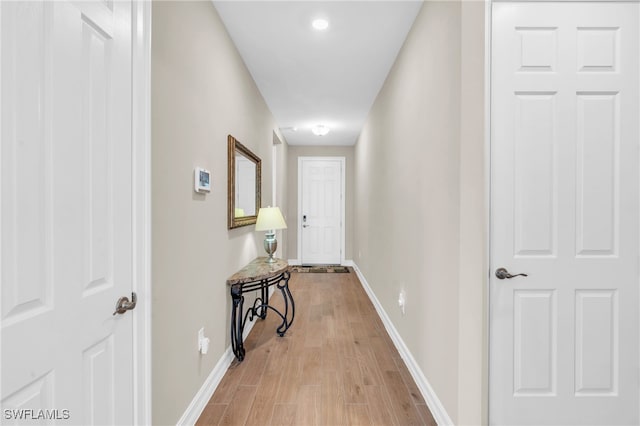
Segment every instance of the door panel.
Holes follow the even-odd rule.
[[[576,424],[636,424],[640,421],[638,372],[639,362],[639,202],[639,56],[639,3],[501,3],[493,3],[492,46],[491,202],[490,361],[490,423],[495,424]],[[500,280],[492,273],[499,267],[529,275]]]
[[[618,390],[619,359],[618,322],[619,316],[617,290],[578,290],[576,294],[576,336],[575,387],[576,395],[585,396],[615,396]]]
[[[556,295],[554,291],[546,290],[515,290],[514,298],[514,395],[521,396],[548,396],[556,394],[557,351],[556,340],[557,336]]]
[[[520,256],[555,256],[557,243],[557,189],[556,178],[557,174],[556,147],[556,94],[549,92],[528,93],[516,92],[515,97],[516,109],[514,147],[515,243],[515,255]]]
[[[2,215],[0,223],[2,286],[2,407],[8,409],[58,410],[66,424],[131,424],[133,420],[133,352],[132,314],[112,316],[117,298],[131,295],[132,275],[131,12],[131,5],[128,1],[106,2],[1,2],[0,6],[1,78],[1,169]]]
[[[577,217],[576,242],[577,256],[615,256],[619,238],[618,208],[619,202],[618,162],[620,146],[617,118],[619,114],[619,98],[617,93],[588,93],[582,92],[577,95]]]
[[[43,4],[30,2],[24,5],[25,17],[21,24],[18,8],[3,9],[2,22],[3,36],[23,40],[23,46],[7,43],[2,43],[2,61],[14,63],[13,67],[2,71],[2,112],[4,117],[2,129],[2,187],[3,205],[11,206],[2,210],[3,234],[2,295],[3,322],[10,323],[40,315],[51,306],[51,285],[47,257],[50,241],[45,230],[50,231],[51,212],[44,183],[50,180],[50,171],[45,154],[50,148],[50,141],[45,138],[46,130],[52,126],[50,120],[43,119],[44,105],[40,102],[45,90],[45,60],[46,38],[44,22],[47,18]],[[18,183],[32,191],[18,191]]]

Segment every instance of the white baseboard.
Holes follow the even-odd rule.
[[[197,421],[225,374],[234,357],[231,346],[229,346],[201,387],[177,423],[177,425],[194,425]]]
[[[354,262],[352,265],[363,287],[368,295],[374,306],[392,340],[420,391],[434,419],[439,426],[450,425],[454,424],[435,392],[424,375],[424,374],[393,324],[362,273]]]
[[[231,346],[228,346],[224,353],[215,366],[177,423],[177,425],[194,425],[197,421],[214,393],[235,357]],[[246,339],[256,322],[255,318],[254,320],[247,323],[243,331],[243,341]],[[269,290],[269,298],[273,295],[276,288],[272,286]]]
[[[342,266],[350,267],[354,267],[355,265],[354,261],[352,260],[344,260],[342,264]]]

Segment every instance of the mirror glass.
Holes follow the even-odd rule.
[[[254,224],[256,223],[258,210],[261,205],[261,159],[232,136],[228,135],[228,225],[229,229]]]
[[[234,218],[243,217],[256,215],[256,208],[255,201],[256,189],[255,185],[256,175],[256,165],[253,161],[246,157],[236,150],[235,155],[235,178],[236,182],[235,189],[235,201]]]

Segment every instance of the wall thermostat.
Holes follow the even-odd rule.
[[[194,173],[194,187],[195,191],[199,193],[206,192],[210,192],[211,188],[211,176],[209,171],[205,169],[197,167]]]

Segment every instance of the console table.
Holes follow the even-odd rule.
[[[232,299],[231,334],[232,349],[236,357],[240,361],[244,360],[245,352],[243,344],[243,332],[247,319],[252,322],[255,317],[266,319],[268,309],[272,310],[282,319],[282,323],[277,327],[276,332],[282,337],[293,322],[295,311],[294,301],[288,286],[290,275],[288,262],[277,258],[275,263],[266,263],[267,257],[258,257],[227,280]],[[274,285],[279,289],[284,301],[284,314],[269,304],[269,287]],[[243,294],[254,291],[260,292],[253,305],[243,313],[244,298]]]

